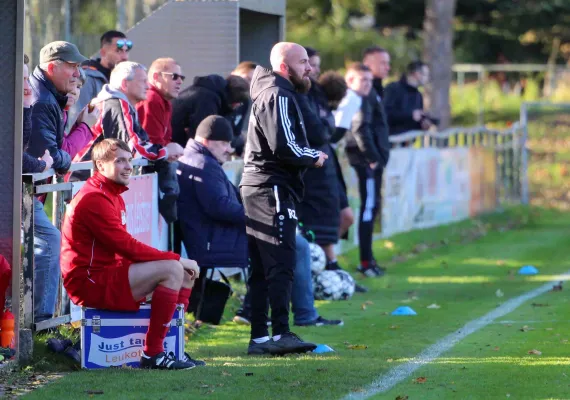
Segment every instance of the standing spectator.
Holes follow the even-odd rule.
[[[79,77],[79,64],[86,59],[72,43],[57,41],[45,45],[40,52],[40,65],[36,67],[29,81],[34,97],[32,108],[32,128],[27,152],[34,157],[42,157],[47,149],[53,158],[53,167],[58,174],[66,173],[71,164],[71,156],[62,149],[64,134],[64,109],[67,102],[67,93],[76,89]],[[34,197],[34,251],[35,257],[34,274],[34,307],[35,323],[51,318],[55,310],[60,271],[60,232],[51,222],[45,212],[43,203]]]
[[[247,124],[244,122],[249,120],[251,109],[251,101],[249,95],[243,102],[242,104],[235,108],[231,114],[227,117],[232,124],[234,133],[234,139],[232,142],[232,146],[235,150],[235,156],[242,157],[245,144],[245,139],[247,132]],[[250,86],[254,71],[257,66],[254,62],[248,61],[243,61],[230,74],[243,78]]]
[[[387,162],[387,153],[380,145],[379,133],[374,124],[374,117],[373,100],[369,95],[372,88],[372,74],[369,68],[361,63],[353,63],[348,68],[346,74],[346,80],[349,90],[335,113],[337,126],[349,128],[346,138],[346,154],[349,162],[358,176],[360,199],[359,239],[360,263],[358,270],[366,276],[370,277],[382,275],[383,271],[379,267],[374,259],[372,251],[372,241],[374,220],[380,208],[379,198],[382,180],[382,170]]]
[[[65,134],[62,147],[70,156],[73,159],[93,138],[91,128],[98,120],[100,113],[100,108],[94,108],[90,111],[86,108],[82,110],[72,127],[69,127],[68,121],[69,111],[76,103],[80,95],[81,89],[85,82],[86,77],[84,72],[80,69],[80,78],[76,89],[67,94],[67,103],[64,109],[64,122],[66,125],[66,131],[70,132]]]
[[[140,125],[135,107],[138,102],[145,100],[148,88],[148,81],[146,69],[142,64],[127,61],[118,64],[112,72],[109,84],[105,85],[99,94],[90,104],[101,108],[101,115],[93,130],[98,137],[80,152],[76,159],[83,161],[91,160],[91,150],[94,144],[104,139],[111,138],[119,139],[129,143],[134,152],[147,159],[154,162],[154,167],[158,174],[159,189],[163,192],[164,196],[159,203],[159,210],[167,222],[172,222],[176,220],[176,208],[168,206],[174,205],[178,194],[178,186],[174,168],[169,162],[176,161],[182,154],[183,150],[177,143],[169,143],[164,146],[151,142],[146,131]]]
[[[185,78],[178,63],[173,58],[159,58],[152,63],[148,73],[148,78],[150,86],[146,99],[138,103],[136,107],[141,126],[147,133],[151,143],[163,146],[167,146],[172,140],[172,130],[171,126],[172,110],[171,100],[177,98],[182,84]],[[168,180],[169,184],[168,192],[159,197],[159,206],[161,213],[167,221],[173,222],[177,219],[178,211],[176,202],[179,192],[178,180]],[[176,162],[171,162],[167,165],[160,161],[157,167],[170,169],[169,175],[176,177]],[[144,168],[144,172],[158,172],[154,165]]]
[[[326,154],[308,147],[303,119],[295,99],[296,91],[307,93],[310,83],[308,76],[311,70],[305,49],[300,44],[281,42],[272,47],[270,58],[273,71],[257,66],[254,73],[251,90],[253,104],[245,152],[245,164],[240,187],[246,215],[249,252],[252,272],[249,281],[252,300],[251,339],[247,354],[282,354],[312,351],[317,345],[305,342],[289,330],[289,309],[296,256],[295,252],[297,219],[295,203],[302,200],[304,187],[302,176],[307,167],[322,167],[327,158]],[[268,297],[271,310],[273,337],[269,338],[267,325]]]
[[[129,52],[133,46],[132,41],[127,39],[126,35],[118,31],[112,30],[104,33],[100,39],[100,46],[99,57],[87,60],[81,66],[86,75],[86,81],[82,89],[81,94],[77,102],[69,111],[69,129],[74,124],[83,108],[93,99],[98,95],[104,85],[109,83],[111,72],[117,64],[124,61],[128,61],[129,57]]]
[[[239,76],[231,75],[225,79],[221,76],[215,74],[195,78],[192,86],[181,91],[179,96],[173,103],[173,115],[172,119],[173,141],[185,147],[187,140],[195,137],[196,130],[201,121],[210,115],[217,115],[228,117],[235,109],[248,100],[249,94],[249,85],[247,81]]]
[[[363,53],[363,58],[362,62],[371,70],[373,77],[373,87],[377,95],[382,99],[384,96],[383,80],[388,77],[391,67],[390,65],[391,61],[390,55],[388,51],[378,46],[372,46],[365,49]]]
[[[423,97],[419,89],[429,81],[429,69],[427,65],[420,61],[411,62],[407,67],[406,72],[398,82],[394,82],[386,87],[385,99],[385,103],[391,135],[396,135],[413,130],[428,130],[433,124],[432,119],[424,112]]]
[[[46,171],[50,169],[53,163],[53,159],[47,149],[45,150],[44,155],[40,158],[32,157],[27,151],[29,140],[31,135],[32,125],[31,119],[32,115],[32,110],[31,106],[33,102],[33,96],[29,81],[29,71],[28,67],[29,59],[27,55],[24,55],[23,78],[23,149],[22,172],[25,173],[36,173]]]

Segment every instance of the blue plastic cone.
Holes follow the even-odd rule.
[[[538,270],[534,266],[528,265],[521,267],[518,272],[518,274],[523,275],[534,275],[538,274]]]
[[[407,306],[400,306],[391,313],[391,315],[398,316],[404,316],[417,315],[417,314],[411,307]]]
[[[313,353],[317,353],[318,354],[323,353],[334,352],[334,348],[333,350],[330,346],[323,344],[319,344],[313,351]]]

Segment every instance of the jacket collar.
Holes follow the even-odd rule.
[[[218,160],[216,159],[207,147],[193,139],[189,139],[186,146],[184,150],[184,155],[187,157],[191,157],[191,155],[196,153],[204,155],[205,157],[209,157],[218,164],[220,164]]]
[[[44,71],[37,66],[34,70],[33,75],[34,78],[45,87],[45,89],[51,93],[55,98],[58,104],[63,111],[67,103],[67,96],[63,95],[59,93],[54,85],[51,81],[47,76]]]
[[[116,195],[120,195],[128,190],[128,187],[117,183],[107,178],[98,172],[96,172],[90,179],[92,186],[98,187],[102,190],[106,190]]]
[[[158,89],[154,86],[153,85],[149,85],[150,87],[149,91],[151,91],[157,95],[160,98],[167,108],[169,107],[171,103],[170,102],[169,100],[165,99]]]

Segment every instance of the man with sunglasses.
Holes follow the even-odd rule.
[[[148,72],[149,89],[147,93],[146,99],[137,103],[136,109],[141,126],[147,132],[150,142],[156,145],[166,146],[172,142],[172,130],[171,126],[172,110],[171,100],[177,98],[185,77],[182,73],[180,65],[173,58],[159,58],[152,63]],[[162,179],[163,186],[167,184],[166,192],[163,187],[164,196],[159,196],[159,208],[161,213],[167,221],[172,222],[177,219],[177,202],[179,191],[178,181],[176,177],[177,162],[165,163],[158,163],[159,168],[167,168],[171,179]],[[145,167],[145,172],[161,172],[156,169],[157,165]],[[178,151],[183,151],[181,146]],[[174,142],[171,146],[177,145]]]
[[[82,88],[79,98],[74,106],[68,112],[68,126],[73,126],[80,113],[87,104],[98,95],[105,84],[109,83],[111,71],[118,63],[129,60],[129,52],[133,46],[132,41],[128,40],[124,33],[112,30],[104,33],[101,37],[100,57],[87,60],[81,66],[85,73],[86,77],[86,81]]]

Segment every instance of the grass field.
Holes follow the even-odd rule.
[[[200,396],[221,399],[330,399],[360,392],[378,376],[413,357],[423,349],[472,320],[483,315],[508,299],[535,288],[558,273],[570,270],[570,260],[567,256],[569,214],[547,210],[516,208],[505,213],[443,227],[399,235],[390,240],[375,242],[376,255],[389,269],[386,277],[364,281],[371,291],[347,301],[318,303],[319,312],[326,317],[344,318],[345,327],[296,328],[296,332],[306,339],[334,347],[336,353],[272,358],[247,357],[245,353],[248,340],[248,329],[229,322],[238,300],[232,299],[222,324],[216,327],[204,326],[189,338],[187,348],[192,354],[207,361],[209,367],[173,373],[129,370],[87,371],[73,372],[31,393],[26,397],[42,399],[90,398],[99,394],[104,398],[139,399],[170,399]],[[569,362],[569,346],[564,335],[568,327],[567,293],[563,291],[549,293],[533,302],[542,306],[525,304],[505,318],[514,322],[493,324],[466,338],[450,351],[386,394],[378,394],[376,398],[474,398],[562,398],[567,397],[570,381],[563,373]],[[38,387],[46,381],[51,369],[71,370],[68,360],[45,354],[39,343],[33,374]],[[413,317],[395,317],[388,314],[399,305],[409,305],[419,313]],[[523,277],[515,273],[520,265],[533,264],[541,271],[537,277]],[[354,265],[356,253],[352,252],[343,260],[346,265]],[[542,351],[542,355],[528,355],[533,348]],[[426,377],[425,383],[411,383],[419,377]],[[535,330],[519,331],[524,325]],[[435,303],[441,308],[426,308]]]

